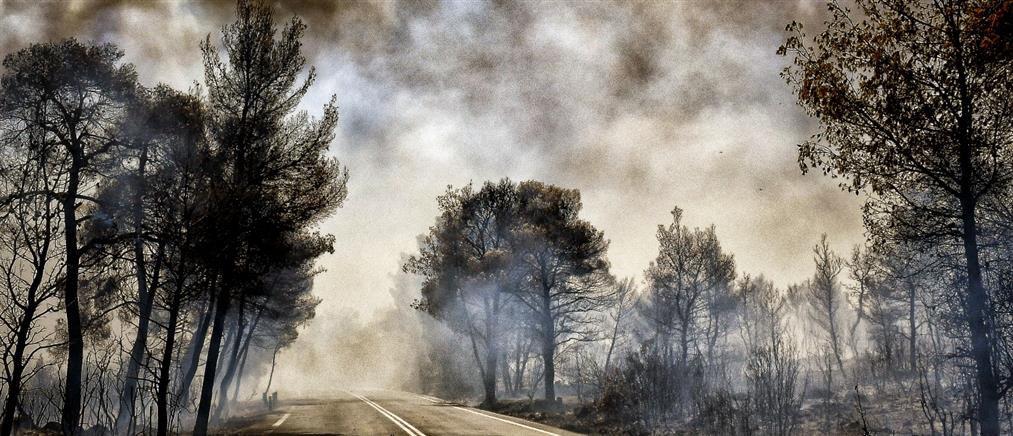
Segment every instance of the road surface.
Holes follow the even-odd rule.
[[[432,397],[402,392],[374,390],[345,392],[326,398],[289,401],[273,412],[233,422],[228,431],[220,434],[239,435],[322,435],[402,435],[417,436],[472,435],[571,436],[575,433],[516,418],[467,407]]]

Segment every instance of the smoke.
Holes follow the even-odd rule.
[[[365,317],[355,310],[347,309],[313,324],[301,334],[301,339],[279,358],[278,369],[284,376],[284,382],[274,387],[285,397],[328,394],[337,389],[372,389],[385,388],[432,392],[451,399],[456,395],[468,396],[472,393],[469,389],[479,386],[471,354],[463,353],[465,338],[450,331],[444,324],[406,304],[420,298],[421,280],[405,273],[390,275],[395,284],[389,291],[391,298],[400,303]]]
[[[388,274],[399,269],[398,253],[415,251],[415,236],[426,231],[437,213],[435,199],[447,186],[509,177],[515,180],[534,179],[582,191],[585,216],[611,239],[609,257],[616,275],[639,276],[656,253],[655,225],[666,222],[674,204],[684,208],[689,226],[716,225],[719,236],[742,270],[761,272],[782,286],[809,276],[811,243],[824,231],[833,235],[840,253],[862,238],[858,198],[840,192],[832,180],[799,174],[794,146],[814,131],[814,124],[795,106],[793,96],[778,75],[787,60],[774,55],[787,23],[796,19],[817,28],[826,12],[820,3],[806,0],[720,1],[710,2],[342,2],[288,1],[275,4],[279,21],[297,13],[309,25],[305,50],[319,77],[303,104],[313,114],[336,93],[342,116],[332,153],[352,170],[347,203],[321,229],[337,236],[338,252],[322,259],[315,292],[325,301],[297,345],[283,354],[279,384],[295,387],[307,372],[337,382],[360,380],[362,370],[378,368],[395,384],[403,377],[380,360],[331,362],[334,356],[377,345],[395,362],[405,338],[386,330],[408,322],[406,296],[384,292],[393,282]],[[183,89],[203,77],[197,43],[210,33],[213,42],[232,17],[233,2],[137,2],[96,0],[63,2],[6,2],[0,5],[0,46],[7,52],[32,42],[71,36],[119,44],[145,83],[164,82]]]

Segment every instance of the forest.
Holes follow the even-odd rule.
[[[546,181],[499,176],[445,188],[414,252],[401,256],[394,312],[385,320],[329,333],[334,344],[350,338],[401,338],[413,347],[407,377],[391,387],[582,433],[751,435],[850,434],[1000,435],[1013,433],[1013,78],[1013,2],[1006,0],[859,0],[827,3],[827,21],[812,33],[798,22],[785,23],[783,43],[768,55],[786,63],[780,77],[816,130],[793,150],[805,182],[829,179],[860,200],[865,241],[846,251],[834,250],[832,232],[810,242],[808,276],[784,285],[741,267],[719,238],[721,227],[688,225],[685,216],[695,205],[653,205],[671,211],[671,220],[656,225],[656,243],[640,276],[618,276],[609,260],[610,238],[588,218],[581,190]],[[342,241],[320,228],[349,198],[349,169],[330,152],[340,120],[334,95],[313,117],[302,108],[318,74],[303,52],[307,26],[297,15],[284,22],[265,1],[238,0],[231,22],[199,42],[202,72],[185,91],[163,84],[145,86],[119,46],[73,38],[33,42],[3,55],[0,88],[0,434],[226,434],[237,419],[282,407],[274,379],[279,354],[296,343],[322,302],[313,282],[326,268],[319,259],[342,248]]]

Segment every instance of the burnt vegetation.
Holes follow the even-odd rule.
[[[609,239],[584,216],[580,191],[533,180],[495,180],[449,188],[436,199],[439,215],[402,263],[403,285],[418,292],[399,292],[397,315],[362,327],[372,336],[393,332],[418,350],[406,388],[583,432],[615,434],[967,434],[989,436],[1013,433],[1013,97],[1013,1],[947,1],[857,0],[849,9],[832,0],[827,21],[814,37],[792,22],[778,54],[790,63],[781,75],[819,131],[796,148],[800,170],[837,178],[843,190],[862,196],[867,241],[844,252],[835,251],[831,234],[811,242],[811,274],[792,283],[774,283],[758,271],[741,271],[714,226],[691,227],[678,206],[656,230],[657,248],[641,277],[616,277],[608,259]],[[199,45],[205,71],[192,88],[144,87],[118,47],[70,39],[34,43],[4,56],[0,88],[0,436],[32,431],[69,434],[204,434],[250,407],[272,408],[277,358],[313,316],[321,300],[312,293],[318,258],[335,250],[335,239],[317,227],[347,199],[348,170],[327,153],[339,119],[334,98],[314,117],[297,110],[317,76],[302,53],[303,23],[297,16],[279,26],[268,4],[239,0],[234,21]],[[648,60],[634,49],[629,74],[639,81],[653,74]]]

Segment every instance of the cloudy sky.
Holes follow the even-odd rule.
[[[319,77],[303,105],[312,115],[334,94],[342,110],[338,135],[330,151],[351,170],[350,195],[344,207],[322,225],[337,237],[337,252],[320,260],[327,271],[316,282],[316,293],[325,300],[309,330],[326,333],[352,310],[364,317],[398,303],[389,291],[403,253],[410,253],[437,214],[435,199],[448,186],[502,178],[539,180],[581,190],[585,217],[605,232],[611,243],[609,254],[616,275],[638,277],[656,254],[655,226],[670,222],[672,207],[682,207],[689,226],[715,225],[724,247],[734,254],[740,272],[763,273],[782,286],[805,279],[811,271],[811,247],[823,232],[829,233],[834,246],[843,251],[863,239],[858,198],[839,191],[834,182],[817,175],[801,175],[795,160],[795,145],[813,132],[815,126],[795,105],[789,89],[778,75],[786,60],[774,54],[790,20],[819,25],[825,7],[820,0],[745,1],[557,2],[315,2],[299,0],[276,6],[279,20],[298,14],[309,24],[305,50]],[[0,47],[7,53],[28,43],[70,36],[118,44],[146,84],[164,82],[183,89],[202,78],[198,42],[208,35],[217,40],[221,26],[232,19],[233,2],[169,1],[122,2],[106,0],[77,2],[0,1]]]

